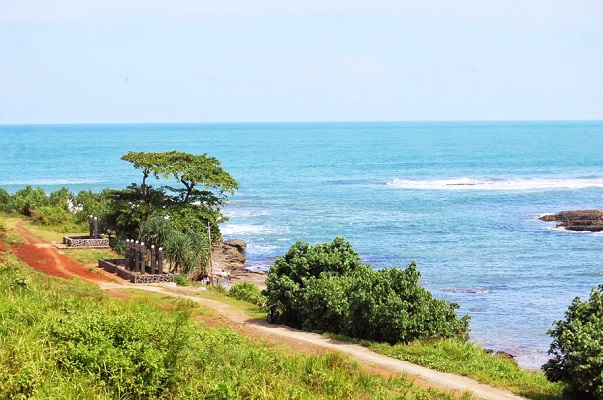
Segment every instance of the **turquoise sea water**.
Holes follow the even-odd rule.
[[[472,315],[471,339],[489,348],[504,350],[516,355],[522,365],[536,368],[545,361],[550,338],[546,333],[555,319],[561,319],[574,296],[587,297],[591,289],[603,281],[602,234],[565,232],[536,219],[538,215],[570,209],[603,208],[603,122],[459,122],[451,123],[283,123],[261,124],[135,125],[0,126],[0,186],[12,192],[26,185],[40,186],[49,191],[65,186],[72,190],[120,188],[141,178],[140,173],[118,158],[128,151],[160,151],[173,149],[216,156],[241,185],[225,212],[231,218],[222,228],[225,238],[242,238],[248,242],[248,267],[264,271],[298,239],[318,244],[342,235],[351,242],[363,260],[377,268],[407,265],[412,259],[418,262],[423,284],[437,296],[461,304],[460,312]]]

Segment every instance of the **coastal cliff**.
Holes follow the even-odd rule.
[[[603,231],[603,210],[578,210],[574,211],[563,211],[557,214],[550,214],[542,216],[538,219],[549,222],[561,222],[556,226],[573,231],[587,231],[594,232]]]

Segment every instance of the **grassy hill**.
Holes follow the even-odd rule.
[[[387,379],[363,373],[358,366],[342,355],[327,353],[315,356],[291,353],[285,349],[265,346],[262,342],[253,341],[225,327],[212,328],[194,321],[197,313],[207,313],[196,303],[179,299],[165,299],[169,306],[136,296],[130,299],[111,298],[94,286],[73,279],[69,280],[50,277],[34,271],[15,257],[9,246],[3,245],[0,252],[0,398],[79,399],[201,399],[351,399],[449,399],[451,395],[414,386],[403,377]]]

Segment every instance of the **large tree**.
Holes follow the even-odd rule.
[[[151,228],[157,224],[145,225],[146,222],[160,218],[169,219],[169,224],[174,232],[169,243],[160,243],[168,250],[173,243],[173,249],[190,248],[191,251],[174,252],[174,264],[180,266],[187,265],[186,270],[190,270],[191,264],[202,264],[202,262],[188,262],[194,258],[188,257],[175,257],[176,254],[206,254],[209,248],[206,231],[209,225],[211,230],[212,242],[216,242],[222,238],[217,224],[227,219],[221,212],[221,208],[239,186],[234,178],[222,168],[219,160],[206,154],[196,155],[177,151],[161,152],[129,152],[122,156],[122,160],[128,161],[137,169],[143,171],[141,184],[133,183],[125,189],[112,192],[113,205],[112,214],[106,220],[112,222],[117,233],[124,238],[142,237],[155,234]],[[154,187],[148,182],[151,177],[164,180],[162,186]],[[204,259],[197,257],[192,261]]]

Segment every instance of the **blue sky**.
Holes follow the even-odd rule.
[[[282,0],[233,1],[173,0],[53,0],[0,0],[0,124],[32,123],[211,122],[286,121],[522,120],[603,119],[603,0],[498,0],[349,1],[309,0],[302,2]]]

